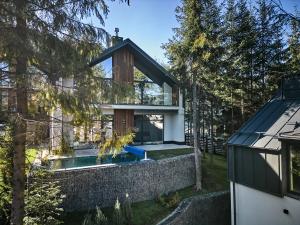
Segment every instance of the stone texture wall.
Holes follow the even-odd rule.
[[[55,180],[59,180],[62,188],[62,192],[66,195],[64,202],[64,209],[67,211],[82,210],[88,210],[96,206],[105,207],[113,206],[117,198],[122,202],[127,192],[132,202],[142,201],[156,198],[160,194],[171,192],[193,185],[195,181],[194,162],[193,154],[186,155],[155,161],[147,161],[136,163],[109,166],[105,167],[94,167],[68,170],[60,171],[56,171],[53,176]]]
[[[179,206],[167,217],[156,225],[230,225],[230,195],[229,190],[225,192],[218,192],[212,193],[205,195],[192,197],[185,200],[181,202]]]

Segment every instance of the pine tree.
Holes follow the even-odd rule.
[[[257,11],[257,31],[258,35],[257,44],[257,65],[257,72],[260,78],[260,86],[261,98],[262,102],[260,104],[268,99],[272,93],[276,88],[276,84],[283,74],[284,70],[282,66],[285,60],[283,39],[282,30],[284,20],[279,15],[273,2],[266,0],[260,0],[256,3],[258,4],[256,11]]]
[[[188,90],[194,90],[186,93],[186,97],[191,104],[190,109],[193,114],[189,116],[193,119],[193,130],[196,170],[196,185],[197,189],[201,189],[201,153],[198,146],[197,135],[200,130],[199,115],[199,108],[204,108],[201,106],[215,100],[217,98],[211,98],[215,93],[215,85],[219,78],[218,76],[222,69],[222,59],[223,55],[222,38],[222,20],[220,7],[215,0],[204,1],[188,0],[184,0],[181,5],[176,8],[176,16],[180,26],[174,30],[175,32],[173,37],[168,43],[164,45],[171,63],[171,71],[176,74],[182,84],[182,88]],[[204,112],[201,119],[203,125],[207,121],[213,129],[213,121],[210,117],[206,120],[203,116]],[[210,109],[208,109],[206,114],[210,114]]]
[[[300,21],[293,19],[291,19],[290,22],[291,34],[289,35],[288,42],[288,52],[289,58],[287,63],[288,65],[289,70],[291,74],[299,74],[300,72]],[[296,10],[295,15],[299,15],[299,11],[298,13]]]
[[[96,207],[96,213],[94,221],[94,225],[108,225],[108,221],[107,219],[99,207]]]
[[[103,16],[107,16],[108,8],[103,0],[67,1],[46,1],[42,0],[32,1],[18,0],[14,1],[0,1],[0,60],[9,66],[9,71],[1,70],[1,78],[10,79],[15,86],[16,94],[16,113],[11,115],[15,124],[14,139],[13,179],[11,224],[22,224],[24,215],[25,164],[26,128],[28,117],[28,95],[33,75],[40,75],[41,80],[49,82],[43,87],[44,95],[41,95],[43,101],[50,110],[60,105],[65,113],[71,113],[74,117],[74,121],[82,121],[90,119],[94,108],[91,103],[92,97],[95,97],[97,89],[91,88],[96,80],[92,71],[88,66],[88,61],[102,48],[96,43],[106,39],[109,35],[101,28],[82,22],[86,18],[94,14],[102,26],[104,23]],[[64,78],[70,77],[70,74],[74,76],[78,89],[72,96],[68,93],[58,94],[56,83],[59,77]],[[29,72],[34,68],[34,73]]]
[[[124,225],[124,220],[121,208],[121,205],[118,199],[117,199],[115,203],[113,215],[112,222],[113,220],[113,225]]]
[[[126,192],[126,196],[123,206],[123,210],[125,222],[126,225],[132,225],[133,223],[133,213],[132,211],[130,199],[128,194]]]

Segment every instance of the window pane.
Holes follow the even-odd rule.
[[[155,143],[161,143],[163,140],[163,115],[135,115],[134,118],[135,129],[136,133],[134,141],[136,144]]]
[[[300,193],[300,147],[292,146],[291,145],[290,152],[290,189],[293,193],[294,192]]]

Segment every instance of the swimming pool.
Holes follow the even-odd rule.
[[[49,160],[48,165],[47,167],[52,170],[65,169],[82,167],[99,165],[112,164],[122,164],[132,162],[136,162],[140,161],[145,158],[144,157],[136,155],[129,153],[122,153],[114,157],[111,155],[104,156],[100,158],[101,157],[95,156],[86,156],[69,158],[57,159]]]

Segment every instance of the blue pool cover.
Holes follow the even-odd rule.
[[[143,158],[145,154],[145,150],[144,149],[132,146],[128,146],[128,145],[124,147],[124,150],[135,155],[142,156]]]

